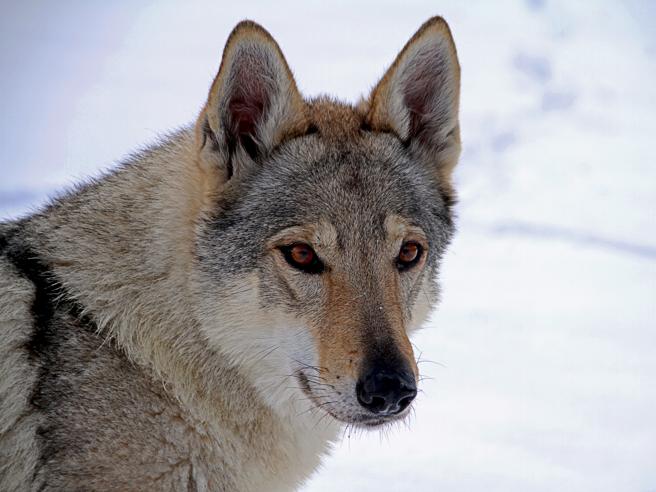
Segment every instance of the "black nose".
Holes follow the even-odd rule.
[[[396,415],[406,409],[415,397],[417,393],[415,379],[413,375],[407,371],[394,371],[373,369],[357,382],[356,388],[357,398],[360,404],[369,411],[382,415]]]

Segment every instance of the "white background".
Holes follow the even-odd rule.
[[[483,1],[454,2],[275,2],[223,5],[219,2],[79,2],[3,2],[0,23],[0,217],[14,217],[39,205],[55,190],[115,165],[127,152],[154,140],[158,134],[193,120],[204,101],[228,33],[237,21],[249,17],[263,24],[278,39],[305,95],[328,93],[353,102],[368,91],[413,32],[431,15],[442,14],[452,26],[463,70],[462,111],[463,156],[456,175],[459,192],[459,233],[445,261],[442,277],[444,296],[441,306],[414,342],[422,354],[423,389],[410,422],[386,432],[345,436],[305,491],[656,491],[656,166],[653,143],[656,134],[656,6],[653,2]]]

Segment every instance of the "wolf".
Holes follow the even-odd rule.
[[[33,215],[0,224],[0,490],[116,490],[279,491],[299,488],[328,453],[344,425],[375,429],[407,417],[417,391],[418,371],[409,337],[423,322],[438,299],[437,275],[440,260],[454,232],[452,172],[460,154],[459,113],[460,68],[450,28],[441,17],[429,19],[410,39],[369,96],[352,105],[325,96],[309,99],[301,96],[279,46],[266,30],[250,20],[239,23],[230,35],[207,100],[196,121],[126,159],[112,171],[63,194]]]

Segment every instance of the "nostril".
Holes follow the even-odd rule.
[[[399,413],[406,409],[411,403],[414,399],[416,395],[416,391],[413,395],[409,395],[401,399],[398,404],[398,409],[397,413]]]
[[[371,403],[369,405],[369,409],[376,412],[384,411],[386,409],[387,405],[385,398],[377,396],[373,396]]]

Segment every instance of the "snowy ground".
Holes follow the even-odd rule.
[[[265,25],[279,41],[303,91],[311,96],[324,91],[353,101],[371,86],[413,31],[431,14],[445,15],[453,30],[463,66],[462,129],[465,150],[458,173],[460,230],[443,269],[444,302],[415,342],[427,361],[420,367],[426,376],[413,421],[386,434],[347,435],[305,490],[317,491],[656,491],[656,163],[651,145],[656,135],[656,5],[652,2],[578,2],[533,0],[522,2],[343,2],[318,4],[275,2],[225,8],[216,2],[134,3],[82,2],[14,3],[3,6],[0,24],[0,99],[2,106],[0,158],[0,216],[14,216],[39,205],[54,189],[109,166],[127,152],[168,129],[192,120],[203,102],[228,32],[239,19],[249,16]]]

